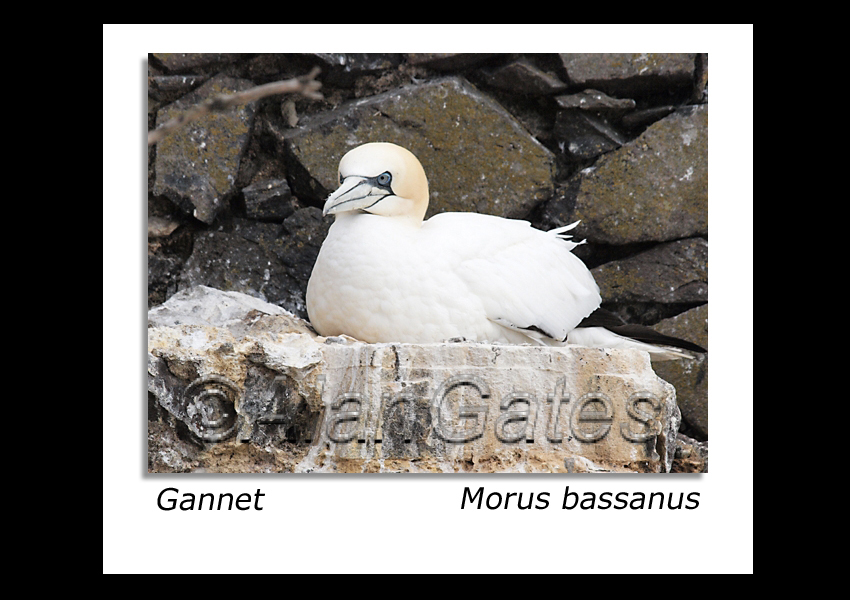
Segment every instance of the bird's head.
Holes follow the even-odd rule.
[[[409,218],[421,223],[427,210],[429,195],[427,178],[419,160],[409,151],[393,143],[366,143],[351,150],[340,160],[339,171],[340,187],[328,197],[323,210],[323,215],[363,211],[382,216]]]

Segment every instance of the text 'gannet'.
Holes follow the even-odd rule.
[[[347,335],[365,342],[434,343],[454,338],[501,343],[568,344],[612,348],[632,348],[650,352],[654,360],[691,356],[658,344],[705,352],[700,346],[657,333],[650,328],[628,325],[602,308],[599,289],[586,265],[570,251],[577,246],[566,233],[579,223],[545,232],[534,228],[527,222],[473,213],[442,213],[423,221],[429,202],[428,180],[420,163],[410,151],[390,143],[367,143],[348,152],[339,164],[340,187],[326,199],[323,214],[336,217],[322,246],[307,287],[306,306],[313,327],[323,336]]]

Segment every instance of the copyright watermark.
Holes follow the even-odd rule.
[[[570,393],[549,393],[544,400],[529,392],[513,391],[496,400],[485,380],[473,375],[459,375],[442,382],[429,401],[430,422],[434,436],[446,443],[463,444],[476,441],[489,433],[502,444],[531,443],[544,438],[552,445],[574,439],[587,445],[605,440],[613,430],[626,441],[641,444],[655,438],[661,431],[660,418],[662,403],[653,393],[643,391],[631,393],[620,412],[606,393],[590,392],[573,399]],[[328,407],[324,428],[325,437],[336,444],[383,442],[373,434],[385,430],[379,416],[391,414],[402,403],[410,408],[403,413],[407,419],[415,418],[416,397],[409,393],[394,395],[383,393],[380,407],[373,408],[364,394],[357,392],[346,392],[338,395]]]
[[[661,432],[664,401],[649,391],[616,392],[592,391],[578,395],[566,392],[562,378],[549,393],[514,390],[499,395],[484,379],[472,374],[461,374],[446,379],[433,387],[433,393],[395,392],[366,393],[355,391],[326,393],[324,376],[319,378],[325,408],[303,440],[311,444],[328,443],[350,455],[352,448],[381,446],[404,453],[417,448],[450,447],[482,441],[501,444],[592,445],[610,442],[638,445],[651,444]],[[194,381],[186,387],[182,395],[183,419],[194,434],[206,442],[218,442],[239,434],[239,440],[248,441],[256,424],[285,425],[292,419],[287,403],[291,397],[285,386],[285,378],[277,378],[281,391],[271,394],[276,399],[259,408],[242,405],[242,393],[236,384],[222,376],[207,376]]]

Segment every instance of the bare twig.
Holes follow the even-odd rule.
[[[321,70],[315,66],[312,71],[305,76],[266,84],[233,94],[221,94],[208,98],[184,113],[168,121],[161,126],[149,132],[148,139],[148,145],[154,144],[161,140],[178,128],[211,112],[222,112],[232,107],[254,101],[267,96],[276,94],[299,93],[311,99],[323,99],[322,94],[318,91],[321,87],[321,82],[314,80]]]

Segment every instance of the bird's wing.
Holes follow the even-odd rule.
[[[440,238],[440,246],[453,256],[453,268],[470,293],[478,297],[488,319],[503,326],[519,331],[541,342],[548,338],[564,342],[568,333],[601,304],[599,290],[589,270],[571,251],[577,244],[567,239],[565,232],[572,227],[545,232],[532,228],[528,222],[471,213],[448,213],[433,217],[426,222],[432,237]]]

